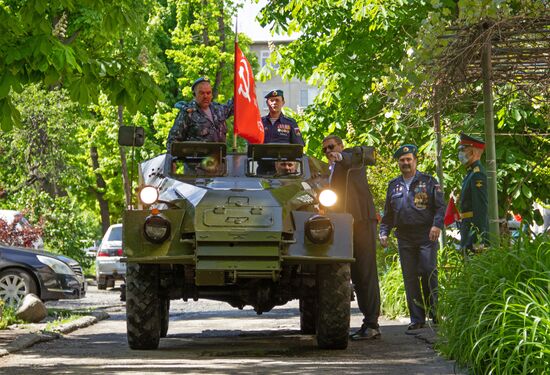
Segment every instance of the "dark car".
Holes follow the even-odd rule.
[[[78,262],[65,256],[37,250],[0,245],[0,296],[8,306],[16,306],[21,302],[25,295],[31,293],[35,294],[44,301],[64,299],[77,299],[85,296],[87,285],[81,267]]]

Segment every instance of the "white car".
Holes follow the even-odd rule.
[[[108,287],[114,287],[115,283],[115,280],[122,280],[124,281],[126,273],[126,263],[121,262],[121,258],[123,257],[122,242],[122,224],[115,224],[110,226],[105,234],[97,251],[96,260],[96,271],[97,289],[105,289]]]

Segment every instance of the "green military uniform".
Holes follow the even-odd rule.
[[[483,242],[487,243],[488,221],[487,177],[484,169],[479,160],[471,164],[468,168],[468,172],[463,181],[460,199],[461,223],[460,229],[461,237],[460,247],[463,249],[473,250],[473,244],[478,242],[478,235]]]

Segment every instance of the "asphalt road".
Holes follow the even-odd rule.
[[[317,349],[314,336],[300,334],[297,302],[290,303],[258,317],[252,309],[237,310],[224,303],[203,300],[195,302],[171,301],[170,326],[167,338],[161,340],[160,349],[153,351],[132,351],[127,347],[124,303],[119,301],[118,288],[101,291],[91,287],[86,298],[80,301],[63,301],[47,305],[68,308],[79,308],[83,307],[105,309],[111,317],[89,327],[78,330],[59,339],[35,345],[20,352],[0,358],[0,374],[27,374],[31,372],[42,374],[310,374],[455,374],[454,364],[439,357],[425,341],[404,334],[406,322],[382,320],[382,339],[371,341],[351,342],[347,350],[330,351]],[[361,319],[358,309],[353,305],[352,328],[360,327]]]

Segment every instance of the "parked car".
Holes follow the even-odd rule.
[[[22,212],[15,210],[8,210],[2,209],[0,212],[0,220],[4,221],[9,225],[15,223],[15,227],[18,231],[28,227],[33,227],[29,222],[24,216]],[[42,249],[44,246],[43,238],[39,237],[34,240],[32,244],[32,248],[38,249]]]
[[[73,259],[60,255],[38,250],[0,245],[0,296],[8,306],[17,306],[28,293],[36,294],[42,301],[65,299],[76,299],[83,298],[86,294],[87,286],[80,264]]]
[[[96,271],[97,289],[105,289],[108,287],[114,287],[116,280],[122,280],[124,281],[126,273],[126,263],[120,262],[123,255],[122,244],[122,224],[114,224],[109,227],[102,240],[97,252],[96,259]]]
[[[82,250],[84,253],[86,257],[95,259],[97,255],[97,251],[100,245],[101,241],[102,240],[92,240],[94,241],[89,240],[87,241],[83,240],[84,247]]]

